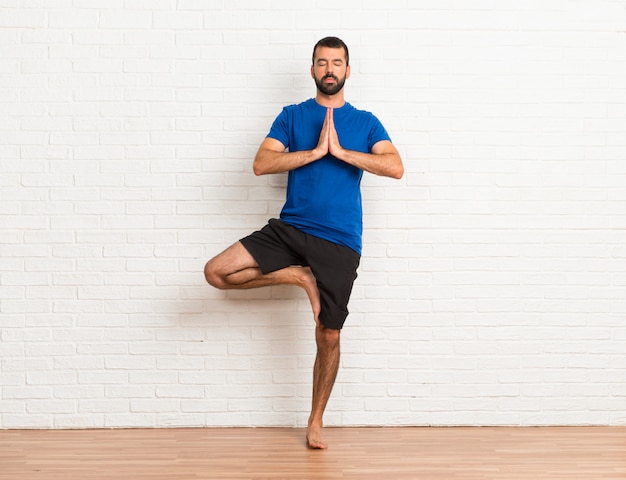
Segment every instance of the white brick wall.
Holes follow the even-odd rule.
[[[172,426],[303,426],[308,415],[313,354],[313,327],[305,294],[290,287],[226,293],[206,287],[201,272],[206,260],[277,213],[283,197],[284,176],[254,177],[250,160],[282,105],[307,99],[315,93],[308,71],[312,44],[323,35],[338,34],[351,46],[353,73],[346,96],[356,106],[374,111],[388,128],[406,163],[406,176],[400,181],[365,176],[365,251],[344,334],[342,368],[326,415],[328,425],[517,425],[626,424],[626,2],[622,0],[548,0],[543,2],[355,0],[334,3],[277,1],[8,0],[0,4],[0,428]]]

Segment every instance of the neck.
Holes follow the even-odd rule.
[[[327,108],[340,108],[345,105],[345,101],[343,92],[343,88],[341,91],[334,95],[326,95],[318,90],[315,100],[320,105]]]

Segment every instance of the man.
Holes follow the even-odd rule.
[[[276,119],[256,155],[253,166],[255,175],[288,172],[287,198],[279,219],[271,219],[263,229],[242,239],[209,261],[205,267],[205,276],[209,284],[220,289],[245,289],[282,284],[297,285],[305,290],[312,306],[317,352],[314,366],[312,404],[306,436],[308,447],[318,449],[328,448],[322,437],[322,417],[337,375],[340,356],[340,331],[348,314],[347,306],[360,260],[362,228],[360,183],[363,171],[399,179],[404,173],[402,161],[383,126],[371,113],[357,110],[344,100],[344,83],[350,76],[349,53],[345,42],[335,37],[328,37],[318,41],[313,50],[311,73],[317,87],[316,97],[299,104],[286,107]]]

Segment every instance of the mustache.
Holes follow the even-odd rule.
[[[333,80],[338,81],[338,78],[332,74],[328,74],[323,77],[322,76],[322,80],[324,80],[330,78],[335,79]]]

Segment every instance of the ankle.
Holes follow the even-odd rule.
[[[309,417],[308,423],[308,427],[310,428],[313,427],[317,427],[322,428],[323,426],[323,420],[320,418]]]

